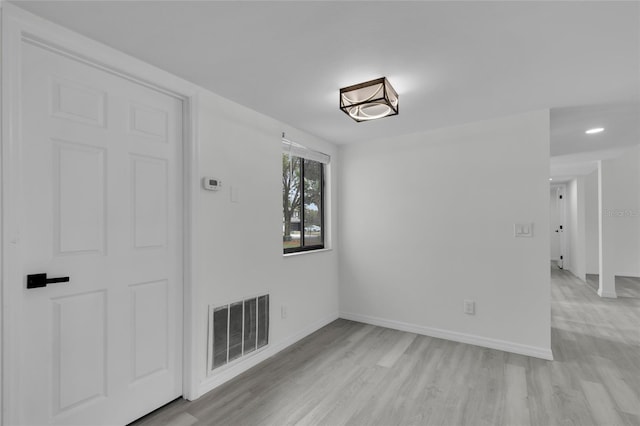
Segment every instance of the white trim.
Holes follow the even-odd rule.
[[[197,271],[198,248],[195,236],[198,228],[198,213],[197,202],[199,194],[199,148],[197,131],[198,127],[198,97],[196,92],[192,91],[184,100],[183,127],[184,134],[183,143],[183,195],[184,199],[183,214],[183,396],[187,399],[192,399],[197,392],[197,381],[199,376],[197,372],[198,360],[198,340],[195,335],[198,322],[197,309],[198,293],[196,283],[198,282]]]
[[[197,87],[187,82],[180,81],[184,98],[183,127],[184,134],[183,143],[183,195],[184,199],[183,222],[183,346],[183,396],[190,400],[197,391],[197,383],[199,375],[197,371],[198,361],[198,340],[194,334],[198,323],[197,309],[198,293],[196,283],[198,282],[197,265],[198,254],[199,250],[195,236],[198,229],[198,207],[200,174],[199,163],[198,124],[198,110],[199,100]]]
[[[609,292],[602,290],[601,286],[599,289],[598,287],[597,293],[600,297],[605,298],[609,298],[613,299],[617,298],[617,293],[615,292]]]
[[[198,87],[173,75],[116,50],[45,20],[8,3],[2,3],[2,130],[0,174],[2,178],[2,240],[0,245],[2,302],[2,416],[0,422],[4,424],[13,424],[17,422],[15,398],[20,394],[16,375],[12,366],[17,364],[20,335],[13,322],[20,309],[18,304],[21,287],[8,284],[23,282],[12,265],[17,265],[19,237],[14,199],[20,192],[19,176],[16,162],[12,162],[19,154],[20,69],[21,45],[24,35],[33,42],[42,43],[63,54],[119,76],[178,98],[183,102],[183,182],[182,195],[184,200],[183,223],[183,396],[192,400],[198,392],[197,356],[199,343],[194,334],[197,321],[196,303],[198,296],[196,291],[197,247],[194,236],[197,229],[197,207],[199,174],[197,141]]]
[[[324,252],[333,251],[333,249],[331,248],[323,248],[325,249],[310,250],[288,253],[283,253],[283,257],[292,257],[302,255]]]
[[[319,320],[297,333],[275,344],[271,343],[261,351],[243,361],[231,366],[217,374],[213,374],[206,379],[200,384],[199,391],[200,396],[225,383],[258,364],[288,347],[339,318],[338,313],[335,312]]]
[[[16,400],[20,394],[20,385],[15,374],[11,374],[11,366],[16,365],[19,360],[17,349],[20,339],[18,327],[14,326],[14,312],[20,312],[18,292],[22,290],[8,285],[9,282],[20,282],[19,277],[14,281],[16,274],[14,270],[18,257],[17,243],[19,238],[18,229],[14,224],[18,223],[17,212],[10,207],[16,204],[16,195],[19,191],[19,182],[16,178],[15,165],[11,162],[19,153],[17,142],[19,138],[19,122],[15,112],[20,110],[19,97],[19,73],[12,61],[19,63],[21,56],[17,46],[20,37],[15,28],[16,23],[9,20],[12,6],[5,3],[2,10],[2,151],[2,249],[2,292],[3,296],[2,323],[2,357],[3,361],[2,370],[2,416],[3,424],[16,424],[15,412]]]
[[[354,313],[340,312],[340,318],[402,331],[410,332],[437,338],[499,350],[507,352],[549,360],[553,360],[553,355],[550,348],[537,347],[501,340],[436,328],[407,323]]]
[[[579,276],[571,269],[567,269],[575,278],[579,280],[584,284],[586,283],[586,275],[583,277]]]
[[[6,122],[4,112],[6,108],[4,93],[6,88],[5,80],[3,77],[4,73],[7,68],[3,56],[0,60],[0,426],[5,424],[4,420],[5,392],[5,378],[2,373],[4,370],[5,354],[4,337],[5,339],[4,324],[4,297],[5,268],[3,267],[5,259],[4,238],[4,223],[5,221],[3,208],[5,195],[5,184],[3,183],[5,179],[5,147],[3,141],[8,138],[7,126],[2,125]],[[0,0],[0,52],[4,51],[4,41],[3,20],[5,1]]]

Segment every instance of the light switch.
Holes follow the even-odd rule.
[[[532,237],[533,235],[533,224],[531,223],[517,223],[515,224],[514,225],[514,237]]]

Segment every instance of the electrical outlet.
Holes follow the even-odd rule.
[[[287,317],[287,309],[286,305],[282,305],[281,308],[281,317],[282,319],[286,319]]]
[[[471,300],[464,300],[464,313],[467,314],[471,315],[475,315],[475,301]]]

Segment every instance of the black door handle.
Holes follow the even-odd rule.
[[[48,284],[54,283],[69,282],[70,278],[69,277],[47,278],[47,273],[41,273],[35,274],[27,275],[27,289],[38,288],[44,287]]]

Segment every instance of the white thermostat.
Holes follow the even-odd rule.
[[[222,185],[222,182],[218,179],[210,177],[204,177],[203,180],[203,188],[207,190],[216,191],[220,189]]]

